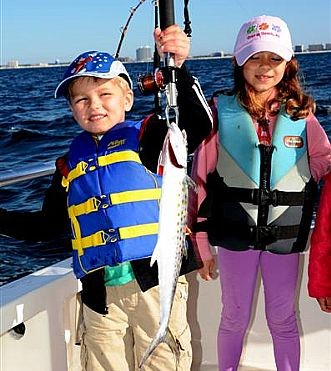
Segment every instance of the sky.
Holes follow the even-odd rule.
[[[121,29],[126,23],[132,9],[138,4],[140,0],[95,0],[91,1],[63,0],[0,0],[0,66],[17,59],[20,64],[32,63],[51,63],[55,61],[68,62],[85,50],[100,50],[115,54],[121,34]],[[278,16],[284,19],[290,28],[293,45],[302,44],[306,47],[310,44],[331,43],[331,0],[190,0],[189,5],[192,33],[191,56],[204,55],[221,51],[231,54],[237,33],[242,23],[254,16],[265,14]],[[154,9],[152,0],[145,0],[132,17],[121,48],[120,56],[135,58],[137,47],[148,45],[153,47]],[[175,8],[175,22],[184,27],[183,4],[185,0],[174,0]]]

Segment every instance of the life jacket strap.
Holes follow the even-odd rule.
[[[300,225],[276,226],[277,225],[265,226],[249,226],[241,224],[237,222],[232,223],[222,220],[221,225],[220,222],[216,222],[224,232],[224,235],[236,235],[249,241],[250,241],[250,244],[255,245],[257,249],[264,249],[266,245],[276,242],[278,240],[296,238],[299,232]],[[200,232],[208,232],[210,227],[210,222],[206,220],[193,225],[193,230],[195,233]]]
[[[67,177],[67,180],[69,184],[73,179],[75,179],[80,176],[86,174],[86,170],[88,167],[88,163],[82,161],[78,163],[75,168],[70,171]]]
[[[107,155],[98,157],[98,165],[101,166],[105,166],[120,162],[126,162],[131,161],[139,163],[141,163],[139,156],[139,154],[133,151],[127,150],[129,151],[126,151],[114,152]]]
[[[253,189],[249,189],[232,187],[228,187],[223,189],[223,197],[228,201],[235,201],[239,202],[250,203],[254,205],[261,205],[284,206],[302,206],[306,200],[311,198],[310,192],[303,191],[301,192],[293,192],[274,190],[271,191],[267,190]]]
[[[73,205],[68,208],[68,212],[70,219],[71,219],[78,216],[90,213],[90,212],[97,211],[101,203],[101,202],[98,198],[94,197],[89,199],[83,203],[77,205]]]
[[[107,244],[108,235],[103,231],[99,231],[91,235],[85,237],[74,239],[72,241],[72,246],[73,250],[77,250],[78,251],[78,255],[81,256],[84,254],[84,249],[94,246],[98,246]]]
[[[84,250],[91,247],[104,245],[108,243],[115,243],[121,240],[149,235],[158,234],[158,223],[145,223],[147,224],[134,225],[136,226],[121,227],[117,229],[113,229],[98,231],[91,235],[84,237],[80,238],[76,238],[72,240],[72,246],[73,250],[77,250],[80,257],[84,254]]]
[[[87,172],[94,171],[99,167],[105,166],[120,162],[126,162],[130,161],[138,163],[142,163],[139,157],[139,154],[133,151],[127,150],[128,151],[115,152],[102,156],[97,157],[97,164],[94,160],[89,163],[83,161],[79,162],[74,169],[71,170],[68,175],[62,183],[68,183],[63,186],[67,186],[70,182],[79,177],[86,174]]]
[[[134,225],[136,226],[123,227],[119,228],[119,234],[121,239],[125,239],[132,238],[141,237],[141,236],[157,234],[158,232],[158,223],[145,223],[147,224]]]
[[[160,200],[161,194],[161,188],[151,188],[153,189],[134,190],[121,192],[93,197],[82,203],[77,205],[73,205],[68,208],[69,217],[71,218],[97,211],[102,208],[104,209],[112,205],[117,205],[125,203],[141,201]]]
[[[255,242],[256,249],[265,249],[266,245],[268,245],[282,239],[287,239],[296,238],[299,232],[300,225],[291,225],[287,226],[266,226],[250,227],[250,233],[253,238]]]
[[[141,201],[156,200],[160,200],[161,196],[161,188],[153,188],[151,189],[133,190],[111,194],[110,197],[111,202],[113,205],[131,202]]]

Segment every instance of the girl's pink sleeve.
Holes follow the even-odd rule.
[[[213,130],[209,136],[204,140],[195,152],[192,167],[192,171],[191,175],[197,186],[197,192],[191,190],[190,195],[189,210],[188,225],[192,228],[195,223],[204,221],[206,219],[197,216],[197,214],[201,204],[206,196],[206,189],[207,175],[215,170],[217,161],[218,146],[217,131]],[[200,256],[202,261],[208,260],[212,258],[212,253],[211,255],[208,239],[207,232],[198,232],[190,234],[194,246]]]
[[[315,116],[312,114],[310,114],[307,119],[307,133],[308,149],[310,165],[310,170],[313,177],[317,182],[326,174],[331,170],[331,147],[330,142],[327,135]]]

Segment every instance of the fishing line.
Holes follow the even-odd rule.
[[[140,0],[138,4],[134,7],[130,8],[130,14],[124,27],[121,28],[121,35],[117,49],[115,55],[116,60],[119,56],[120,50],[125,36],[128,29],[129,24],[133,16],[141,5],[146,1],[144,0]]]
[[[161,70],[161,59],[158,53],[156,44],[154,42],[153,63],[153,69],[154,73],[146,73],[138,76],[138,88],[143,95],[154,94],[154,112],[159,115],[162,112],[161,103],[162,98],[161,91],[167,90],[167,97],[170,101],[170,107],[176,108],[177,104],[174,91],[175,87],[175,75],[174,62],[172,56],[168,55],[165,55],[165,65],[170,73],[170,81],[167,81],[167,89],[164,83],[166,79]],[[170,25],[174,24],[174,5],[172,0],[169,4],[162,0],[152,0],[154,7],[154,29],[159,27],[163,29]],[[124,27],[121,28],[121,35],[115,56],[115,58],[119,58],[120,50],[129,26],[130,22],[140,6],[146,1],[144,0],[140,0],[136,6],[130,9],[130,14]],[[184,31],[187,37],[191,37],[192,30],[188,7],[189,0],[184,0]],[[168,64],[170,60],[170,67]]]
[[[134,15],[142,4],[147,0],[140,0],[136,6],[130,8],[130,14],[125,25],[126,26],[121,27],[121,35],[117,48],[115,55],[115,58],[119,58],[121,48],[130,23]],[[189,0],[184,0],[184,26],[185,24],[184,32],[188,35],[186,36],[191,37],[192,30],[191,27],[191,22],[190,20],[188,6]],[[159,10],[159,0],[151,0],[154,5],[155,10],[154,21],[155,28],[160,26],[159,25],[159,16],[158,18]]]

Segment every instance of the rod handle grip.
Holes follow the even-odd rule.
[[[161,30],[163,30],[169,26],[175,24],[175,23],[174,0],[159,0],[159,6],[160,26]]]

